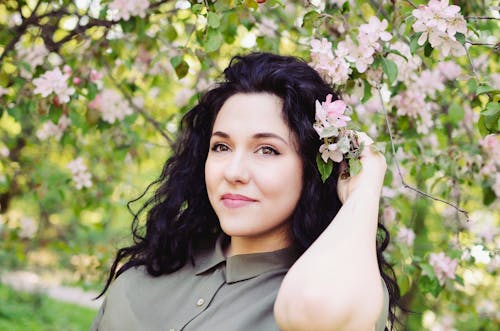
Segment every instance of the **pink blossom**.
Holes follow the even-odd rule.
[[[409,88],[405,91],[401,92],[397,95],[392,98],[391,104],[396,107],[398,115],[405,115],[409,116],[413,118],[417,118],[419,114],[423,112],[430,111],[430,109],[425,100],[425,95],[419,89],[415,88]]]
[[[278,26],[274,20],[264,17],[263,16],[258,26],[259,35],[272,38],[276,36],[276,32],[278,28]]]
[[[374,60],[373,55],[375,51],[373,47],[367,43],[360,43],[360,45],[356,45],[348,35],[345,41],[341,41],[338,45],[336,52],[336,56],[344,57],[348,61],[354,63],[357,70],[361,73],[365,72],[368,67]]]
[[[410,49],[409,45],[401,41],[397,41],[391,45],[391,49],[399,51],[402,54],[407,58],[407,60],[399,55],[391,53],[387,55],[387,58],[395,62],[398,68],[398,80],[404,82],[409,80],[415,73],[419,68],[422,62],[420,57],[417,55],[412,55]]]
[[[422,93],[433,98],[435,97],[435,91],[443,91],[445,87],[443,83],[442,77],[438,70],[425,70],[421,72],[420,76],[415,77],[414,84],[411,88],[416,88]]]
[[[320,40],[314,39],[310,42],[311,48],[311,61],[310,65],[320,74],[325,81],[331,84],[338,85],[344,84],[347,80],[351,71],[348,64],[342,57],[338,57],[333,54],[332,45],[327,39],[324,38]]]
[[[101,72],[95,71],[93,68],[90,72],[90,81],[95,83],[103,78],[103,74]]]
[[[28,47],[24,47],[21,43],[18,43],[16,47],[18,57],[24,62],[28,63],[32,70],[38,66],[43,64],[49,52],[43,43],[41,44],[33,44]]]
[[[35,87],[34,93],[40,94],[44,97],[46,97],[52,93],[56,94],[58,98],[60,103],[65,103],[69,102],[71,95],[75,92],[74,88],[68,86],[67,81],[70,75],[66,74],[63,74],[58,67],[54,69],[46,72],[38,78],[32,80]]]
[[[458,259],[452,259],[444,254],[443,251],[439,253],[431,253],[429,259],[429,264],[434,268],[434,272],[440,284],[444,286],[444,283],[447,278],[451,279],[455,279],[455,272],[458,265]]]
[[[343,154],[340,149],[338,145],[339,144],[333,143],[335,144],[328,144],[330,145],[322,144],[320,147],[319,151],[321,154],[322,159],[326,162],[330,159],[331,159],[335,162],[341,162],[343,159]]]
[[[126,115],[131,115],[133,111],[128,102],[116,91],[108,89],[104,89],[101,93],[97,95],[95,99],[88,103],[88,107],[91,109],[95,109],[101,112],[101,116],[104,121],[113,124],[116,120],[120,121],[124,119]]]
[[[447,80],[455,80],[461,74],[462,68],[456,63],[452,61],[448,61],[444,62],[440,62],[437,67],[442,76]]]
[[[73,177],[73,181],[75,186],[78,190],[82,189],[83,187],[87,187],[87,188],[92,186],[91,178],[91,174],[88,172],[87,167],[84,163],[83,159],[80,156],[67,164],[67,168],[71,171]]]
[[[406,246],[411,247],[413,244],[415,238],[415,234],[413,230],[409,228],[407,228],[403,226],[399,230],[396,239],[398,242]]]
[[[68,65],[64,65],[63,68],[63,72],[68,75],[68,76],[72,74],[72,70],[70,66]]]
[[[57,126],[50,120],[44,123],[40,129],[36,133],[38,139],[42,140],[42,141],[54,136],[57,141],[60,140],[64,132],[71,123],[71,120],[65,115],[63,115],[59,118]]]
[[[72,81],[73,81],[73,84],[78,85],[81,83],[81,79],[78,77],[74,77]]]
[[[9,90],[8,89],[1,86],[0,87],[0,97],[2,97],[4,95],[8,94]]]
[[[378,41],[379,39],[383,41],[388,41],[392,39],[392,35],[389,32],[385,31],[388,27],[388,23],[386,19],[384,19],[381,22],[377,16],[371,16],[368,24],[362,24],[359,28],[359,39],[366,41],[372,44]]]
[[[117,20],[122,19],[126,21],[130,19],[131,16],[139,16],[144,19],[147,10],[149,7],[149,0],[136,0],[132,1],[126,0],[114,0],[110,3],[109,7],[112,12],[112,17]]]
[[[413,25],[414,32],[423,32],[418,41],[418,45],[423,45],[428,40],[432,47],[438,49],[443,56],[453,55],[458,56],[465,54],[463,47],[455,38],[455,34],[458,32],[463,34],[467,34],[467,28],[465,20],[460,13],[460,7],[454,5],[448,6],[448,0],[432,0],[426,5],[420,5],[417,9],[413,10],[412,15],[417,19]]]
[[[498,137],[498,135],[494,134],[489,134],[479,141],[479,145],[490,155],[500,155],[500,143]]]
[[[10,150],[5,146],[1,146],[0,149],[0,156],[7,158],[10,154]]]
[[[395,208],[391,206],[385,206],[383,209],[383,219],[385,224],[387,225],[394,224],[396,217],[397,212]]]
[[[316,118],[320,120],[325,127],[334,126],[332,127],[339,128],[347,126],[347,121],[351,120],[350,116],[343,115],[347,108],[344,101],[340,100],[336,100],[332,102],[333,95],[329,94],[324,102],[320,103],[319,101],[316,101]]]

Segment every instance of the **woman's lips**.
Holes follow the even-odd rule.
[[[224,194],[221,198],[222,203],[225,207],[230,208],[237,208],[247,206],[257,201],[253,199],[246,196],[235,194]]]

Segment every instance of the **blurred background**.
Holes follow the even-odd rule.
[[[0,3],[0,330],[88,330],[100,302],[91,299],[101,291],[116,250],[130,242],[131,211],[136,212],[154,191],[154,184],[146,193],[147,186],[158,177],[177,133],[179,120],[218,79],[232,56],[259,50],[303,57],[340,93],[352,111],[352,128],[365,131],[383,146],[389,164],[379,216],[390,232],[391,242],[384,254],[394,267],[405,305],[414,313],[400,315],[400,330],[498,330],[500,318],[499,299],[500,148],[499,63],[499,1],[365,1],[349,0],[311,1],[251,0],[187,1],[135,0],[15,1],[5,0]]]

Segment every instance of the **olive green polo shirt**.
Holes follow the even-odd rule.
[[[273,307],[281,283],[288,270],[300,255],[291,247],[271,252],[236,255],[225,258],[223,253],[225,237],[220,236],[213,250],[196,257],[196,267],[189,262],[181,269],[171,274],[155,277],[148,275],[144,267],[131,268],[118,277],[110,287],[105,300],[90,330],[109,331],[156,330],[169,331],[205,331],[209,330],[228,331],[272,331],[279,330],[273,315]],[[375,331],[383,330],[387,317],[388,295],[384,284],[384,307]]]

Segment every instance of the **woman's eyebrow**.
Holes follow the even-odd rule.
[[[280,140],[287,145],[289,145],[289,143],[284,139],[280,136],[276,134],[267,132],[262,132],[264,133],[257,133],[252,136],[252,138],[256,139],[269,138],[274,138]],[[212,133],[212,136],[218,136],[224,138],[230,138],[229,134],[226,133],[221,131],[216,131]]]
[[[289,145],[287,141],[277,134],[264,132],[265,133],[258,133],[253,135],[253,138],[257,139],[266,138],[276,138],[276,139],[280,140],[287,145]]]

